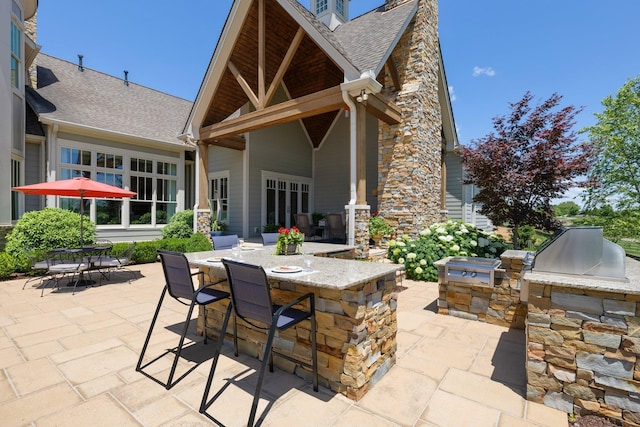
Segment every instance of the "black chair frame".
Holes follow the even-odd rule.
[[[193,283],[193,276],[199,276],[200,283],[203,283],[204,272],[191,273],[187,259],[182,253],[160,250],[157,251],[161,259],[167,283],[165,284],[153,317],[135,370],[140,372],[162,385],[168,390],[176,384],[198,366],[193,367],[174,382],[173,379],[182,350],[195,304],[203,306],[205,311],[203,326],[204,343],[207,344],[207,335],[206,308],[208,304],[218,302],[229,298],[229,293],[209,287],[227,280],[222,279],[212,283],[208,283],[195,290]],[[142,363],[156,322],[164,299],[167,293],[179,302],[189,307],[187,315],[178,345],[175,349],[175,355],[167,382],[163,383],[150,375],[147,374],[142,370],[174,350],[171,349],[143,365]],[[191,289],[185,289],[185,283],[176,284],[171,281],[175,273],[171,271],[172,266],[168,266],[171,259],[184,269],[182,279],[186,281],[187,274]],[[231,303],[229,303],[225,317],[226,319],[231,311]],[[221,342],[224,338],[226,327],[221,330]]]
[[[249,418],[247,425],[253,426],[256,414],[265,373],[265,369],[268,363],[270,373],[273,372],[273,353],[288,360],[306,367],[312,370],[314,391],[318,392],[318,376],[316,335],[317,329],[315,311],[315,298],[313,293],[307,293],[281,306],[271,304],[268,280],[263,267],[231,260],[223,259],[223,263],[225,267],[229,284],[234,315],[240,318],[253,327],[268,331],[268,334]],[[241,314],[243,302],[238,299],[237,293],[234,289],[234,276],[233,269],[249,269],[258,270],[263,284],[266,288],[266,294],[269,301],[263,301],[264,305],[269,304],[272,315],[271,320],[264,326],[257,325],[255,320]],[[273,343],[276,331],[288,329],[306,319],[310,319],[311,329],[312,364],[310,364],[274,350]],[[209,393],[222,346],[223,335],[221,335],[217,343],[212,364],[201,403],[199,412],[204,413],[218,397],[220,393],[216,394],[212,399],[208,400]],[[292,308],[306,300],[309,300],[309,312]],[[227,312],[223,324],[223,331],[227,327],[229,315]],[[267,319],[260,319],[257,323],[262,323]],[[237,333],[234,333],[234,339],[237,339]]]

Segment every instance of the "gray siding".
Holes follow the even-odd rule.
[[[461,157],[452,153],[447,153],[446,158],[447,171],[446,194],[446,208],[448,211],[448,218],[455,220],[463,220],[463,215],[462,209],[463,207],[463,193]]]
[[[24,184],[26,185],[38,183],[44,181],[42,174],[42,165],[41,146],[40,144],[26,143],[25,148],[26,152],[25,157],[25,179]],[[26,195],[25,198],[25,212],[40,210],[44,207],[44,196]]]

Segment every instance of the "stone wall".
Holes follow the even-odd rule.
[[[526,304],[521,302],[520,293],[521,289],[520,278],[525,251],[516,251],[510,250],[501,255],[501,267],[494,272],[494,283],[490,285],[473,284],[448,280],[445,276],[445,264],[451,258],[446,258],[437,262],[439,290],[438,313],[519,329],[524,329],[527,312]]]
[[[316,300],[317,339],[319,379],[320,384],[357,401],[395,364],[397,345],[396,339],[397,325],[396,309],[397,305],[396,276],[394,272],[384,278],[361,284],[346,290],[315,288],[283,281],[270,280],[274,304],[281,304],[309,292],[314,292]],[[310,362],[310,321],[304,321],[295,327],[279,333],[273,348],[290,356]],[[266,340],[264,331],[238,320],[238,337],[239,349],[243,353],[262,358],[264,344]],[[208,330],[217,335],[215,328],[222,324],[226,304],[212,304],[207,310],[208,320]],[[279,368],[305,378],[311,378],[308,369],[282,358],[274,357],[274,362]],[[202,333],[202,308],[198,321],[198,330]],[[217,286],[229,292],[227,281]],[[204,280],[217,280],[213,275]],[[229,325],[228,334],[234,329]]]
[[[417,13],[391,55],[396,66],[402,87],[395,89],[389,73],[385,67],[383,94],[402,108],[402,123],[397,126],[379,122],[378,208],[384,218],[399,233],[416,237],[419,230],[440,220],[441,144],[442,119],[438,93],[439,64],[438,23],[438,6],[436,0],[419,0]],[[389,0],[387,6],[392,7],[403,2],[402,0]]]
[[[622,421],[625,426],[640,426],[640,327],[640,295],[607,291],[602,289],[587,289],[539,283],[529,281],[527,340],[527,399],[571,413],[583,415],[594,413],[612,419]]]

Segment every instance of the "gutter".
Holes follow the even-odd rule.
[[[355,245],[355,211],[357,196],[356,190],[357,186],[357,122],[356,105],[351,98],[356,97],[361,100],[364,94],[380,92],[382,85],[376,81],[372,71],[367,71],[358,79],[341,83],[342,97],[350,112],[350,199],[347,206],[349,228],[347,231],[347,245]]]

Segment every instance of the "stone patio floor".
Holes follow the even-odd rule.
[[[169,391],[135,370],[135,365],[164,282],[161,264],[131,266],[138,278],[128,284],[125,271],[99,286],[81,288],[73,296],[69,287],[54,291],[47,289],[43,298],[35,281],[22,290],[25,279],[0,282],[0,426],[148,426],[247,425],[258,360],[247,356],[235,357],[226,345],[214,379],[213,392],[224,388],[221,397],[209,409],[210,418],[197,413],[210,365],[212,342],[205,346],[195,334],[195,320],[187,337],[197,342],[183,353],[176,377],[196,367]],[[323,387],[315,394],[310,383],[276,368],[274,373],[267,373],[257,416],[261,426],[506,426],[567,426],[567,414],[525,400],[525,337],[522,331],[436,314],[437,284],[404,280],[398,299],[398,340],[397,363],[360,401],[354,402]],[[157,355],[178,344],[178,327],[186,314],[186,307],[167,297],[147,355]],[[154,376],[166,382],[171,359],[167,356],[145,370]]]

